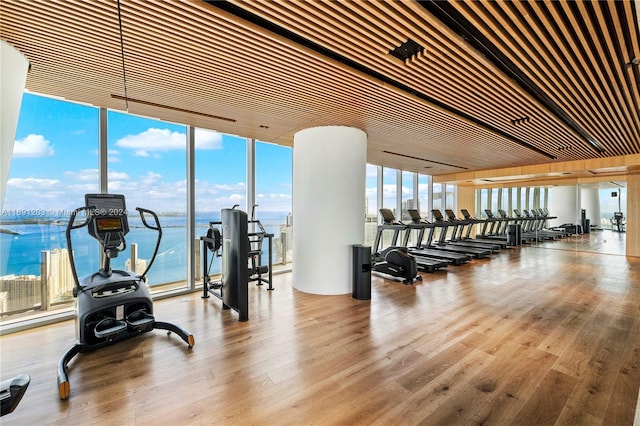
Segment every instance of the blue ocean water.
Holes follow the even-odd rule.
[[[0,229],[16,233],[0,233],[0,275],[40,275],[40,257],[42,251],[67,247],[65,232],[67,225],[68,217],[41,217],[35,218],[3,216]],[[156,259],[148,275],[148,281],[151,285],[186,280],[187,264],[186,218],[182,216],[159,216],[162,229],[162,238]],[[126,237],[127,247],[111,264],[113,269],[124,269],[125,262],[130,256],[130,243],[138,243],[138,258],[150,259],[156,244],[157,233],[144,227],[138,217],[129,217],[130,230]],[[87,232],[87,227],[71,231],[72,242],[77,270],[79,277],[96,272],[99,268],[99,245]],[[287,212],[266,212],[259,217],[266,231],[278,237],[280,225],[286,222]],[[210,221],[218,221],[219,217],[201,217],[196,217],[196,238],[205,235]],[[220,269],[219,264],[213,264],[210,273],[217,273]],[[38,221],[41,223],[23,223],[28,220]]]

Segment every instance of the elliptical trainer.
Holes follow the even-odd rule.
[[[194,336],[174,324],[156,321],[153,315],[153,302],[146,281],[146,275],[155,259],[160,243],[162,231],[157,215],[152,211],[137,207],[144,226],[158,233],[154,253],[145,271],[141,275],[128,271],[111,269],[110,261],[126,248],[125,236],[129,229],[124,195],[110,194],[85,194],[85,206],[73,211],[66,229],[68,252],[74,283],[73,295],[76,299],[76,325],[77,343],[63,355],[58,364],[58,386],[60,399],[67,399],[70,394],[70,385],[67,374],[67,367],[72,358],[79,353],[93,350],[156,329],[163,329],[178,334],[188,345],[190,350],[195,344]],[[86,276],[79,280],[77,275],[70,231],[88,226],[88,233],[99,242],[102,249],[101,266],[98,272]],[[83,211],[87,217],[82,223],[75,225],[76,216]],[[147,214],[153,217],[153,225],[147,221]]]

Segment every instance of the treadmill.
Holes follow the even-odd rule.
[[[472,227],[471,226],[475,221],[467,219],[458,219],[452,209],[445,209],[445,213],[447,217],[447,222],[451,223],[453,227],[453,231],[448,243],[452,245],[464,247],[487,249],[493,252],[497,252],[501,250],[501,245],[493,241],[487,241],[483,242],[470,239],[464,239],[462,235],[466,226]]]
[[[487,223],[487,221],[480,219],[472,217],[467,209],[461,209],[461,213],[463,214],[464,218],[467,222],[467,230],[462,237],[462,231],[461,236],[462,240],[466,241],[470,241],[486,243],[499,245],[501,249],[510,247],[506,244],[506,240],[497,239],[481,238],[476,237],[475,239],[470,236],[473,224]]]
[[[447,260],[440,259],[417,255],[406,247],[406,241],[408,240],[411,229],[416,229],[395,220],[395,218],[391,210],[382,208],[380,211],[384,223],[378,226],[375,242],[374,253],[378,253],[382,239],[382,233],[386,230],[393,230],[393,235],[390,247],[396,246],[400,231],[405,231],[404,244],[403,248],[407,248],[407,251],[415,258],[417,268],[422,271],[427,272],[434,272],[441,268],[447,267],[449,263]]]
[[[433,233],[427,241],[427,247],[435,249],[467,254],[473,257],[480,258],[484,258],[491,255],[492,251],[488,249],[476,248],[465,246],[458,246],[454,244],[450,244],[446,239],[447,228],[451,225],[443,219],[444,218],[439,209],[433,209],[432,211],[435,221],[435,225],[442,228],[442,229],[437,242],[433,243],[432,242]]]
[[[408,209],[408,213],[410,214],[412,220],[411,224],[406,226],[419,231],[419,232],[415,247],[409,248],[410,253],[416,256],[420,256],[444,260],[455,265],[460,265],[471,260],[471,256],[467,254],[450,252],[425,246],[422,243],[425,231],[428,231],[428,235],[427,240],[430,242],[433,237],[433,233],[436,225],[423,220],[416,209]],[[408,240],[408,232],[404,242],[406,247]]]

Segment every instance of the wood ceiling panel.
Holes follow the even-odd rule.
[[[443,102],[460,106],[500,128],[522,138],[529,138],[528,142],[534,144],[541,139],[547,139],[555,152],[558,139],[571,139],[572,135],[559,128],[550,114],[543,112],[537,121],[537,126],[531,128],[528,132],[512,126],[508,119],[526,115],[534,104],[528,99],[525,105],[515,105],[510,101],[518,99],[509,92],[517,89],[497,85],[489,86],[481,84],[484,79],[498,78],[496,72],[474,59],[461,47],[448,40],[448,46],[443,41],[446,36],[440,35],[435,39],[438,27],[434,24],[425,29],[419,29],[429,22],[427,13],[420,7],[411,2],[366,2],[366,8],[372,9],[392,6],[405,8],[402,22],[387,21],[386,27],[405,28],[410,37],[426,45],[426,50],[434,57],[430,62],[418,60],[408,61],[409,67],[398,68],[397,59],[388,54],[389,49],[394,47],[395,39],[388,39],[385,45],[372,49],[343,49],[350,44],[340,37],[353,38],[360,32],[368,31],[367,27],[354,27],[346,37],[339,33],[340,24],[335,21],[336,11],[329,20],[320,24],[317,19],[313,27],[304,29],[305,22],[281,20],[277,23],[291,30],[313,35],[312,41],[334,49],[339,53],[393,77],[412,87],[427,88],[430,95],[438,95]],[[327,19],[321,8],[322,2],[286,4],[275,2],[261,2],[259,12],[256,2],[242,2],[241,6],[265,15],[265,8],[282,10],[299,6],[307,9],[315,7],[315,16]],[[342,3],[330,2],[331,6],[347,14],[349,19],[362,14],[363,3],[353,2],[345,3],[353,9],[348,11]],[[578,155],[573,152],[564,152],[565,156]],[[416,20],[420,22],[420,27],[413,24]],[[579,145],[579,140],[574,138],[573,143]],[[269,16],[273,17],[277,14],[272,12]],[[468,76],[479,76],[474,78],[470,80]],[[487,93],[484,97],[477,93]]]
[[[340,124],[362,128],[369,136],[368,161],[433,175],[634,153],[640,150],[638,66],[623,65],[640,56],[635,5],[630,1],[569,4],[565,2],[454,2],[449,5],[472,24],[474,33],[487,39],[606,150],[602,155],[592,149],[584,138],[471,42],[433,14],[427,2],[407,1],[354,2],[350,1],[278,2],[263,0],[220,2],[121,0],[129,112],[291,146],[294,133],[309,126]],[[29,90],[93,105],[122,110],[126,107],[116,1],[36,1],[2,0],[1,7],[0,36],[26,54],[32,66],[26,83]],[[388,52],[410,38],[425,48],[421,53],[402,62]],[[511,120],[528,115],[529,121],[516,126]]]

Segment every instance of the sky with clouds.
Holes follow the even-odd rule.
[[[41,209],[58,210],[73,209],[83,204],[85,193],[98,192],[98,109],[26,93],[23,99],[3,209],[6,213],[19,209]],[[125,194],[129,207],[141,206],[163,213],[182,213],[186,211],[186,127],[179,125],[117,112],[108,111],[108,168],[109,192]],[[196,210],[212,212],[238,204],[245,207],[246,169],[246,143],[244,139],[202,129],[195,129],[196,169]],[[258,142],[257,147],[256,196],[260,211],[276,211],[288,213],[291,209],[291,148]]]

